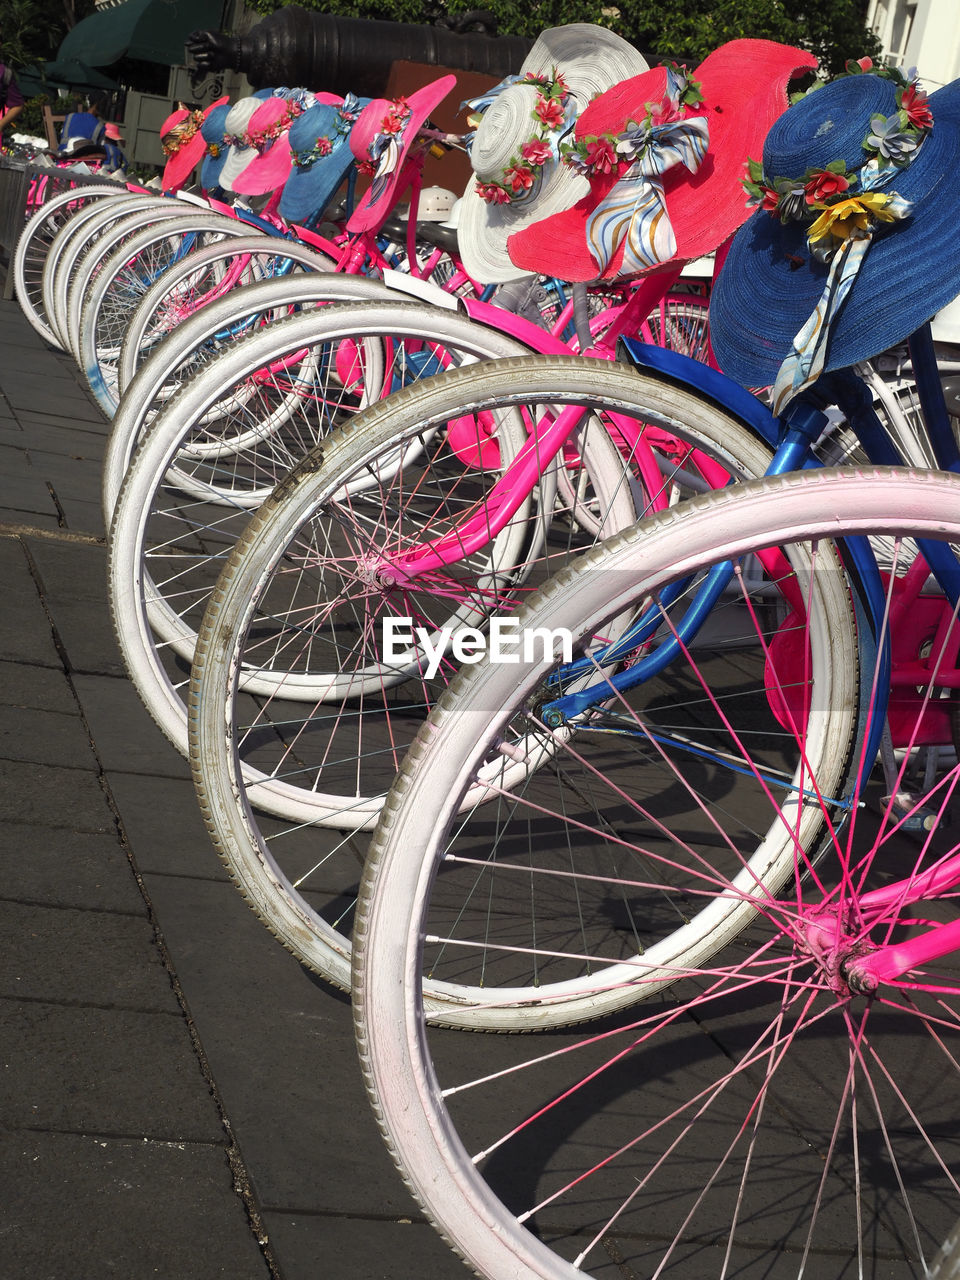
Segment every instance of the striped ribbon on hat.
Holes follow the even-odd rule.
[[[585,230],[589,248],[602,274],[620,247],[624,246],[622,272],[631,274],[669,260],[676,253],[676,241],[663,197],[662,175],[678,163],[695,173],[705,156],[709,141],[709,120],[698,116],[651,126],[623,134],[616,147],[621,153],[642,145],[637,158],[588,217]]]
[[[884,193],[876,189],[887,185],[900,170],[893,168],[881,168],[872,160],[861,170],[860,193],[830,206],[808,230],[808,239],[817,254],[817,242],[825,240],[833,248],[827,280],[813,312],[793,339],[791,350],[781,365],[771,393],[771,409],[779,415],[794,398],[817,381],[823,372],[831,329],[838,313],[856,280],[879,225],[910,217],[913,203],[894,192]],[[822,249],[818,256],[826,256]]]

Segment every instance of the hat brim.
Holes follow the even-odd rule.
[[[189,142],[167,161],[162,176],[163,190],[174,191],[184,185],[194,169],[205,156],[206,144],[199,129]],[[228,102],[228,96],[223,96],[204,109],[203,115],[204,121],[215,108]]]
[[[471,178],[462,196],[458,233],[464,265],[473,278],[486,283],[502,283],[522,277],[529,269],[516,266],[507,250],[509,237],[530,225],[573,206],[590,191],[587,180],[564,165],[554,163],[543,177],[536,197],[505,205],[488,204],[477,192],[475,178]],[[585,111],[592,99],[610,89],[613,85],[649,71],[646,59],[623,39],[607,29],[590,24],[575,23],[542,31],[521,67],[521,74],[551,75],[557,67],[568,84],[580,112]]]
[[[292,157],[287,133],[285,132],[276,138],[265,152],[257,154],[255,158],[234,180],[233,190],[241,194],[254,195],[267,194],[276,190],[286,181],[292,166]]]
[[[374,200],[372,187],[365,192],[347,223],[346,230],[353,233],[378,229],[390,214],[396,200],[401,193],[400,183],[406,179],[406,160],[420,128],[440,103],[446,98],[456,85],[456,76],[447,75],[409,94],[407,100],[411,113],[403,133],[403,145],[394,171]]]
[[[787,86],[797,74],[815,69],[818,61],[808,52],[771,41],[744,39],[732,41],[710,54],[692,74],[702,87],[705,108],[694,113],[708,116],[710,136],[708,151],[696,174],[676,165],[663,176],[664,201],[677,244],[672,261],[689,261],[715,251],[749,216],[741,183],[748,157],[759,158],[769,128],[788,107]],[[586,221],[617,181],[617,174],[595,179],[578,205],[509,239],[508,250],[514,261],[528,271],[549,271],[569,281],[597,280],[601,269],[587,246]],[[629,119],[635,119],[647,101],[660,101],[666,89],[666,71],[660,68],[618,85],[594,101],[577,121],[577,138],[621,131]],[[622,273],[623,247],[619,247],[602,273],[604,279],[615,278]]]
[[[956,232],[956,175],[960,170],[960,80],[929,96],[935,124],[915,161],[896,176],[895,190],[915,206],[911,217],[878,232],[831,327],[824,368],[828,372],[866,360],[903,341],[957,295],[960,278],[960,239]],[[826,281],[829,268],[811,256],[802,224],[784,224],[766,212],[758,211],[735,236],[710,298],[711,341],[719,365],[730,377],[748,387],[773,384],[796,336],[814,310]]]
[[[220,187],[220,176],[227,157],[225,148],[217,158],[208,155],[204,158],[200,173],[201,186],[208,191]]]
[[[226,190],[236,190],[234,184],[248,166],[256,159],[258,154],[254,147],[238,147],[231,145],[227,153],[226,159],[220,173],[219,185]]]
[[[322,212],[330,203],[353,163],[353,156],[345,142],[308,169],[293,168],[285,184],[278,210],[284,218],[298,223]]]

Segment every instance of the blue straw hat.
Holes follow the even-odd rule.
[[[205,143],[205,153],[201,168],[201,184],[207,191],[219,186],[219,177],[227,156],[228,148],[224,143],[225,122],[232,106],[228,102],[214,108],[203,122],[200,131]]]
[[[320,104],[309,109],[293,122],[287,135],[292,164],[279,204],[279,211],[283,217],[293,222],[301,222],[325,209],[341,184],[354,159],[348,143],[350,133],[357,116],[370,100],[348,94],[341,104]]]
[[[763,149],[762,173],[754,168],[752,194],[762,206],[736,235],[712,293],[710,309],[711,340],[720,368],[746,387],[772,384],[805,325],[825,351],[821,372],[842,368],[872,357],[903,340],[960,292],[960,247],[956,208],[960,185],[960,80],[925,98],[914,86],[869,71],[842,77],[806,95],[773,124]],[[839,274],[810,247],[846,260],[836,247],[845,239],[868,242],[828,306],[823,299],[829,277],[834,290]],[[835,222],[824,234],[824,218]]]

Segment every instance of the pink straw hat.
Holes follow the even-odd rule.
[[[373,99],[356,120],[350,133],[349,144],[361,170],[373,174],[373,182],[358,204],[346,225],[349,233],[377,229],[389,215],[400,192],[397,187],[404,174],[405,163],[418,138],[419,131],[431,114],[456,85],[456,76],[446,75],[406,96],[393,100]]]
[[[181,187],[204,156],[206,144],[199,131],[207,116],[216,107],[229,101],[225,95],[204,109],[191,109],[181,106],[167,117],[160,129],[161,143],[167,160],[162,177],[163,190],[172,191]]]
[[[571,281],[586,281],[656,269],[667,261],[692,260],[713,251],[746,221],[748,214],[741,181],[747,156],[760,154],[769,127],[788,107],[787,87],[793,76],[816,69],[817,59],[806,51],[769,41],[745,39],[731,41],[709,55],[688,79],[689,98],[702,98],[698,106],[681,98],[678,112],[667,108],[668,69],[661,67],[618,84],[593,101],[577,120],[573,158],[586,173],[591,189],[574,207],[511,235],[507,247],[513,263],[525,271],[543,271]],[[633,212],[649,198],[652,185],[644,173],[630,173],[636,157],[622,148],[644,117],[654,125],[706,119],[706,150],[697,166],[688,167],[685,158],[661,171],[662,197],[653,201],[660,218],[655,234],[663,257],[640,266],[638,257],[624,257],[629,251]],[[618,207],[615,189],[620,183],[627,199]]]

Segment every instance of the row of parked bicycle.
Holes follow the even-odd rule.
[[[960,1213],[960,1130],[956,1125],[960,860],[950,824],[960,764],[960,491],[955,384],[949,308],[960,286],[954,211],[960,167],[960,83],[926,95],[913,75],[860,63],[788,105],[787,87],[816,64],[805,52],[757,41],[732,41],[693,70],[647,67],[610,32],[579,25],[542,33],[520,75],[479,102],[458,238],[395,213],[436,136],[424,101],[369,104],[359,112],[374,183],[349,213],[334,205],[346,165],[309,212],[323,236],[287,222],[279,199],[258,216],[217,199],[158,197],[108,182],[46,197],[26,224],[13,264],[29,322],[76,357],[112,426],[104,467],[111,603],[122,655],[148,710],[190,762],[207,827],[232,876],[268,927],[304,964],[353,995],[362,1067],[386,1138],[413,1192],[462,1257],[484,1277],[959,1274],[946,1238]],[[288,139],[290,172],[330,153],[301,132],[313,106],[277,91],[265,157]],[[686,264],[718,250],[713,286]],[[457,1029],[546,1033],[463,1040]]]

